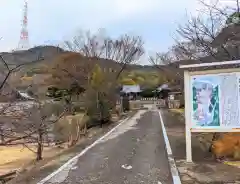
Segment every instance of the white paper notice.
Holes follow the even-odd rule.
[[[221,120],[221,126],[234,127],[239,126],[239,94],[238,75],[235,73],[231,73],[227,74],[224,74],[220,76],[222,77],[218,76],[221,78],[220,87],[221,94],[220,98]]]

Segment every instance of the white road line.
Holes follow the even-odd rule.
[[[179,174],[176,166],[175,161],[172,154],[172,150],[170,144],[167,134],[163,120],[160,109],[159,112],[158,110],[159,114],[159,115],[162,128],[163,135],[167,151],[168,157],[168,159],[169,163],[172,176],[173,182],[175,184],[181,184],[181,182]]]
[[[75,161],[80,157],[83,155],[92,148],[99,143],[105,138],[108,136],[120,126],[127,121],[133,117],[129,117],[131,118],[127,118],[123,120],[123,121],[113,128],[108,132],[104,135],[98,139],[92,144],[84,149],[84,150],[74,157],[69,160],[63,165],[55,171],[43,179],[39,182],[36,184],[43,184],[48,181],[57,174],[62,171],[70,165],[71,165],[71,163]]]

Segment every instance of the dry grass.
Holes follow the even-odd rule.
[[[0,149],[0,175],[11,171],[13,170],[20,169],[25,166],[35,161],[35,154],[27,148],[19,145],[15,146],[1,146]],[[51,157],[55,155],[61,151],[61,149],[54,147],[45,147],[43,152],[43,156],[45,159]],[[32,148],[30,149],[36,150],[36,146],[32,145],[28,147]]]
[[[181,109],[169,109],[173,112],[180,113],[184,113],[184,108],[179,108]]]
[[[36,151],[36,146],[34,145],[28,145],[29,149],[26,147],[22,145],[15,145],[13,146],[0,146],[0,175],[7,173],[14,170],[18,170],[29,166],[34,165],[36,156],[34,152],[30,151],[32,150]],[[57,155],[67,149],[64,149],[56,147],[50,147],[52,146],[48,147],[44,147],[43,154],[43,159],[46,160],[54,158]],[[83,114],[80,113],[76,116],[81,118]],[[90,133],[91,134],[95,134],[93,129]],[[100,129],[96,127],[96,130],[95,131]],[[117,119],[116,121],[120,118],[115,118]]]
[[[9,172],[13,170],[18,170],[26,167],[27,166],[34,164],[35,162],[36,155],[35,154],[32,150],[36,151],[36,145],[32,144],[27,147],[22,145],[6,146],[0,146],[0,175]],[[43,152],[43,159],[46,159],[51,158],[55,156],[64,150],[65,149],[58,148],[57,146],[53,147],[49,146],[50,147],[44,147]],[[76,115],[72,117],[74,117],[78,119],[82,119],[83,117],[83,113],[80,113]],[[82,121],[86,121],[87,116],[86,118]]]
[[[240,161],[226,161],[223,163],[231,166],[234,166],[240,168]]]

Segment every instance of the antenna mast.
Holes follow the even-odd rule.
[[[24,0],[23,17],[22,21],[22,25],[20,35],[20,39],[19,41],[17,50],[26,50],[30,48],[28,31],[27,27],[28,23],[28,4],[27,0]]]

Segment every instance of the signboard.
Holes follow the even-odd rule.
[[[215,63],[205,63],[189,65],[183,65],[179,68],[185,68],[184,73],[184,82],[185,104],[185,125],[186,147],[186,158],[187,162],[192,162],[191,132],[240,132],[240,68],[236,68],[236,66],[228,67],[223,68],[225,69],[216,69],[213,67],[218,66],[236,64],[240,64],[240,60],[237,61],[230,61]],[[209,67],[208,70],[199,70],[198,72],[198,67]]]
[[[191,128],[196,128],[205,129],[209,128],[213,129],[236,128],[240,128],[240,72],[236,72],[234,73],[226,73],[216,74],[200,75],[190,76],[190,84],[191,106]]]

